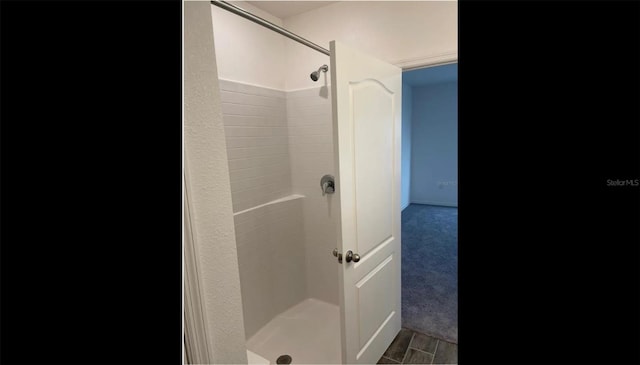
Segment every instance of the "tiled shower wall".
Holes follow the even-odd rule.
[[[225,129],[232,196],[245,327],[245,334],[247,339],[278,314],[306,298],[304,235],[302,198],[292,196],[292,187],[286,112],[286,96],[285,92],[222,80],[220,79],[223,119]]]
[[[286,114],[286,94],[282,91],[258,87],[220,79],[223,117],[225,128],[233,206],[234,213],[292,194],[292,189],[288,145],[288,134]]]
[[[278,314],[298,303],[307,297],[305,277],[305,250],[301,246],[304,239],[304,230],[302,214],[303,198],[294,196],[288,200],[259,207],[234,215],[245,328],[245,335],[248,339]]]
[[[319,179],[325,174],[334,175],[331,108],[330,96],[326,87],[289,92],[273,90],[220,79],[224,123],[226,136],[242,292],[246,337],[250,337],[276,315],[309,296],[338,305],[338,263],[331,253],[335,246],[336,230],[335,221],[336,201],[333,195],[322,196]]]
[[[304,196],[304,238],[306,250],[306,275],[308,296],[338,305],[338,263],[332,252],[336,243],[336,217],[338,206],[337,196],[328,194],[323,197],[320,183],[321,177],[326,174],[335,176],[331,98],[330,91],[324,86],[316,88],[287,92],[287,113],[289,128],[289,144],[291,160],[293,191]]]

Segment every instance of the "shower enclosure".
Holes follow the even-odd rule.
[[[288,32],[277,25],[223,2],[212,1],[212,16],[231,190],[247,351],[249,363],[375,363],[400,330],[400,117],[401,70],[333,41],[330,51]],[[306,73],[290,72],[297,60],[290,55],[305,53],[314,61],[304,65]],[[265,44],[281,49],[269,49]]]
[[[326,174],[334,174],[331,116],[331,103],[328,97],[319,96],[319,89],[323,86],[299,91],[276,90],[220,79],[221,97],[225,129],[239,266],[247,349],[274,363],[281,356],[289,356],[297,363],[340,363],[340,335],[338,301],[338,272],[330,253],[336,247],[336,198],[322,189],[320,178]]]

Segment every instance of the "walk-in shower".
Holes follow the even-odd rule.
[[[336,248],[338,205],[335,182],[332,106],[327,85],[313,84],[324,74],[329,76],[329,51],[229,3],[215,1],[213,11],[213,25],[216,53],[230,180],[246,343],[250,363],[339,364],[342,360],[339,300],[339,264],[331,252]],[[252,42],[236,42],[237,34],[251,36]],[[287,57],[287,50],[301,53],[295,57]],[[264,59],[258,64],[238,60]],[[282,34],[298,43],[283,40]],[[254,41],[266,47],[253,47]],[[309,77],[308,69],[316,70]]]
[[[321,71],[326,73],[328,71],[328,67],[325,63],[325,65],[321,66],[318,70],[311,73],[310,76],[310,77],[314,82],[318,80],[320,75],[320,73]]]

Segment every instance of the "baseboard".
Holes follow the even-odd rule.
[[[401,211],[402,211],[408,207],[411,203],[412,202],[407,203],[406,205],[402,206],[401,207]]]
[[[454,207],[458,207],[458,204],[456,203],[443,202],[425,201],[415,201],[413,200],[409,203],[414,204],[434,205],[437,206]]]

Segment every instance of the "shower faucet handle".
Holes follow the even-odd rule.
[[[322,190],[322,195],[329,194],[333,194],[335,191],[335,180],[333,176],[327,174],[322,177],[320,183]]]

